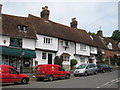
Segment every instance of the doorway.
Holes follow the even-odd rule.
[[[48,64],[52,64],[52,54],[48,54]]]

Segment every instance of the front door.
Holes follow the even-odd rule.
[[[52,54],[48,54],[48,64],[52,64]]]

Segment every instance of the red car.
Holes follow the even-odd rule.
[[[6,65],[1,65],[0,63],[0,82],[3,83],[15,83],[15,84],[19,82],[20,82],[24,84],[28,83],[29,81],[29,76],[22,74],[21,74],[14,68],[10,66]]]
[[[52,64],[41,64],[43,65],[38,65],[36,69],[36,75],[35,75],[37,79],[37,80],[41,80],[48,79],[50,81],[52,81],[56,78],[64,78],[69,79],[70,77],[70,72],[65,71],[61,66]]]

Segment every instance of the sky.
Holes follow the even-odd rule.
[[[110,37],[112,34],[114,30],[118,29],[118,1],[120,0],[58,0],[60,1],[56,0],[17,0],[19,1],[13,0],[1,0],[1,2],[3,5],[2,9],[2,13],[12,15],[26,17],[30,14],[40,17],[40,13],[42,9],[42,7],[47,6],[50,11],[50,14],[49,19],[55,22],[69,26],[70,26],[71,18],[77,17],[76,18],[76,19],[78,22],[78,27],[79,29],[83,29],[87,31],[88,33],[89,31],[92,32],[97,33],[98,30],[103,30],[103,35],[107,37]]]

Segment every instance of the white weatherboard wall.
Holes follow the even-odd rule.
[[[35,39],[33,39],[23,38],[22,40],[23,44],[22,42],[22,48],[35,50]]]
[[[0,45],[7,46],[9,46],[10,42],[10,37],[8,36],[0,35]],[[6,40],[6,43],[4,43],[4,40]]]
[[[90,56],[90,46],[86,45],[86,50],[80,50],[80,43],[76,43],[76,54],[86,56]]]
[[[34,60],[38,61],[38,65],[41,64],[48,64],[48,54],[52,54],[52,64],[54,64],[53,58],[54,60],[55,57],[55,53],[50,52],[46,52],[46,59],[42,59],[42,52],[43,52],[45,51],[36,50],[36,59]]]
[[[77,67],[82,64],[87,64],[88,62],[88,57],[84,56],[81,57],[84,58],[85,60],[85,62],[83,62],[82,63],[81,58],[79,55],[75,55],[75,58],[77,61],[78,62],[77,65],[74,66]]]
[[[66,65],[70,65],[70,60],[73,59],[74,59],[75,49],[75,43],[73,42],[68,42],[69,46],[65,51],[65,47],[63,47],[63,44],[64,40],[59,39],[58,50],[57,54],[55,55],[60,56],[62,55],[60,54],[67,53],[71,55],[69,59],[69,63],[68,61],[63,61],[63,64]]]
[[[37,39],[36,44],[36,48],[44,50],[48,50],[57,51],[58,47],[58,38],[51,37],[37,34],[38,41]],[[45,44],[44,42],[44,38],[51,38],[52,40],[52,44]]]

